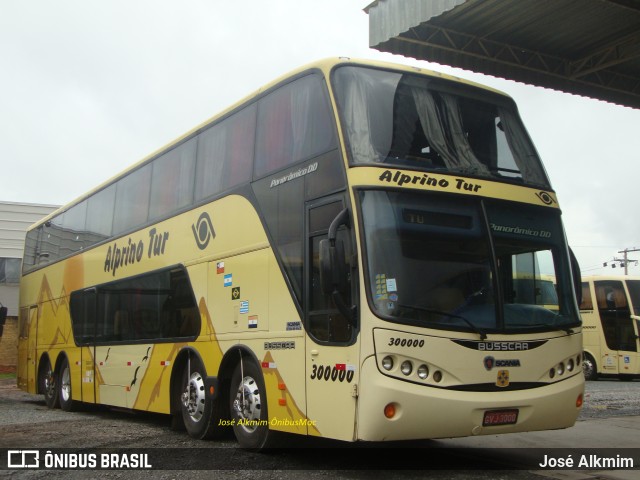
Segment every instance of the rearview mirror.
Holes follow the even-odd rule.
[[[579,306],[582,302],[582,286],[581,271],[576,257],[571,248],[569,248],[570,259],[574,290],[575,292],[577,303]]]
[[[346,262],[344,243],[340,240],[334,240],[335,245],[332,246],[329,239],[320,240],[319,249],[320,275],[320,282],[322,290],[325,294],[331,294],[335,291],[342,293],[347,293],[348,288]]]

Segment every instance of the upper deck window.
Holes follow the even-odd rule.
[[[333,79],[351,163],[357,165],[381,163],[408,168],[436,170],[521,182],[549,188],[549,183],[538,156],[525,131],[512,101],[506,97],[473,87],[436,78],[351,66],[336,69]]]
[[[268,173],[283,169],[300,161],[310,159],[336,148],[337,144],[331,110],[323,80],[319,75],[307,75],[270,93],[259,101],[257,125],[255,164],[255,177],[259,178]]]

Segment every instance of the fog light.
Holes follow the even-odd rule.
[[[436,371],[433,375],[433,377],[434,381],[439,383],[442,379],[442,374],[440,371]]]
[[[394,403],[390,403],[386,405],[384,409],[384,413],[385,417],[389,419],[393,418],[396,414],[396,407]]]
[[[407,376],[411,374],[413,369],[412,364],[409,360],[405,361],[401,364],[401,372],[405,375]]]
[[[429,373],[428,367],[427,366],[423,364],[418,367],[417,373],[419,378],[424,380],[428,377]]]
[[[392,369],[394,365],[393,358],[389,356],[387,356],[383,358],[382,363],[383,368],[388,371]]]

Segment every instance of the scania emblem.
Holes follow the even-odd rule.
[[[483,363],[486,370],[488,371],[492,370],[495,364],[495,360],[494,357],[490,356],[488,356],[484,358]]]

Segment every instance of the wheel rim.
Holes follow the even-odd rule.
[[[54,398],[55,394],[55,390],[56,386],[54,373],[50,365],[45,374],[44,381],[44,385],[45,395],[49,398]]]
[[[61,396],[63,401],[66,402],[70,400],[71,396],[71,388],[70,375],[70,371],[67,365],[62,372],[61,379]]]
[[[583,362],[583,370],[584,376],[588,379],[592,377],[593,376],[594,368],[595,368],[593,364],[590,359],[586,358],[585,358]]]
[[[239,386],[233,403],[233,407],[239,419],[238,425],[242,427],[245,431],[250,433],[255,431],[259,425],[261,410],[261,397],[259,388],[254,378],[250,376],[245,376]]]
[[[203,378],[198,372],[193,372],[182,395],[182,401],[186,411],[193,421],[198,422],[204,414],[205,408],[205,388]]]

